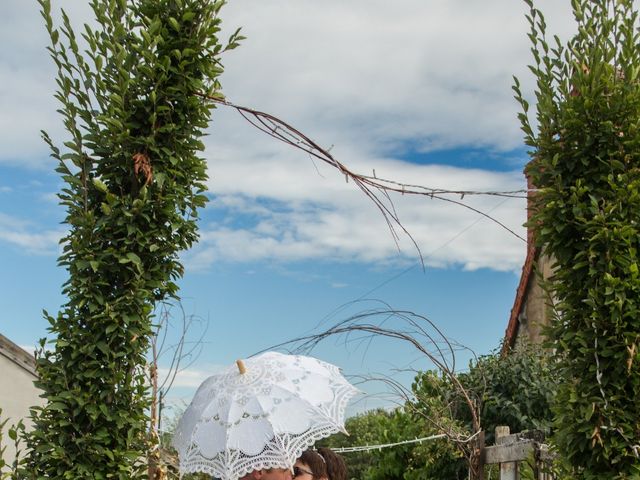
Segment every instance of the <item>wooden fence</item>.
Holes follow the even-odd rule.
[[[542,432],[534,431],[511,434],[509,427],[503,426],[495,428],[495,446],[484,447],[482,455],[482,461],[484,465],[499,464],[500,471],[498,480],[521,480],[520,462],[529,461],[533,468],[533,479],[538,480],[554,480],[553,476],[548,472],[552,457],[550,455],[547,446],[543,443],[544,439]]]

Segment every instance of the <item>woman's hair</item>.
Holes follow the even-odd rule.
[[[314,478],[329,478],[329,476],[326,463],[323,457],[315,450],[310,449],[303,452],[299,459],[303,463],[307,465],[313,474]]]
[[[321,455],[325,461],[329,480],[348,480],[347,467],[343,458],[328,448],[324,447],[319,447],[316,452]]]
[[[348,477],[346,464],[341,456],[337,454],[328,448],[321,447],[316,450],[307,450],[301,455],[300,460],[308,466],[316,478],[320,478],[325,477],[329,480],[347,480]]]

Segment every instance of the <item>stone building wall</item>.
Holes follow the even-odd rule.
[[[3,459],[10,464],[15,457],[15,449],[13,443],[8,437],[6,431],[9,425],[15,424],[22,419],[26,427],[31,427],[28,417],[30,406],[41,405],[43,401],[39,396],[40,392],[33,383],[37,378],[33,356],[0,334],[0,408],[2,408],[2,420],[9,419],[3,431],[3,444],[6,448]]]
[[[518,342],[525,339],[532,343],[540,344],[543,340],[542,329],[550,322],[550,313],[549,300],[547,296],[540,285],[540,279],[547,280],[552,273],[551,262],[548,256],[543,254],[538,256],[535,262],[535,268],[529,279],[524,301],[518,316],[518,330],[516,336]]]

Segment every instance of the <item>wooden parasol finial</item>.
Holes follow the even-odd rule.
[[[239,372],[241,375],[246,373],[246,368],[244,363],[243,360],[239,359],[235,361],[236,362]]]

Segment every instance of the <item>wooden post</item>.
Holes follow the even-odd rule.
[[[480,431],[471,445],[471,454],[469,468],[469,480],[484,480],[484,463],[485,435],[484,431]]]
[[[519,480],[518,469],[518,462],[505,462],[500,464],[500,480]],[[503,444],[510,434],[510,428],[507,426],[497,426],[495,429],[495,441],[496,445]]]
[[[484,480],[484,473],[485,455],[484,451],[485,447],[485,432],[481,430],[478,436],[478,480]]]

